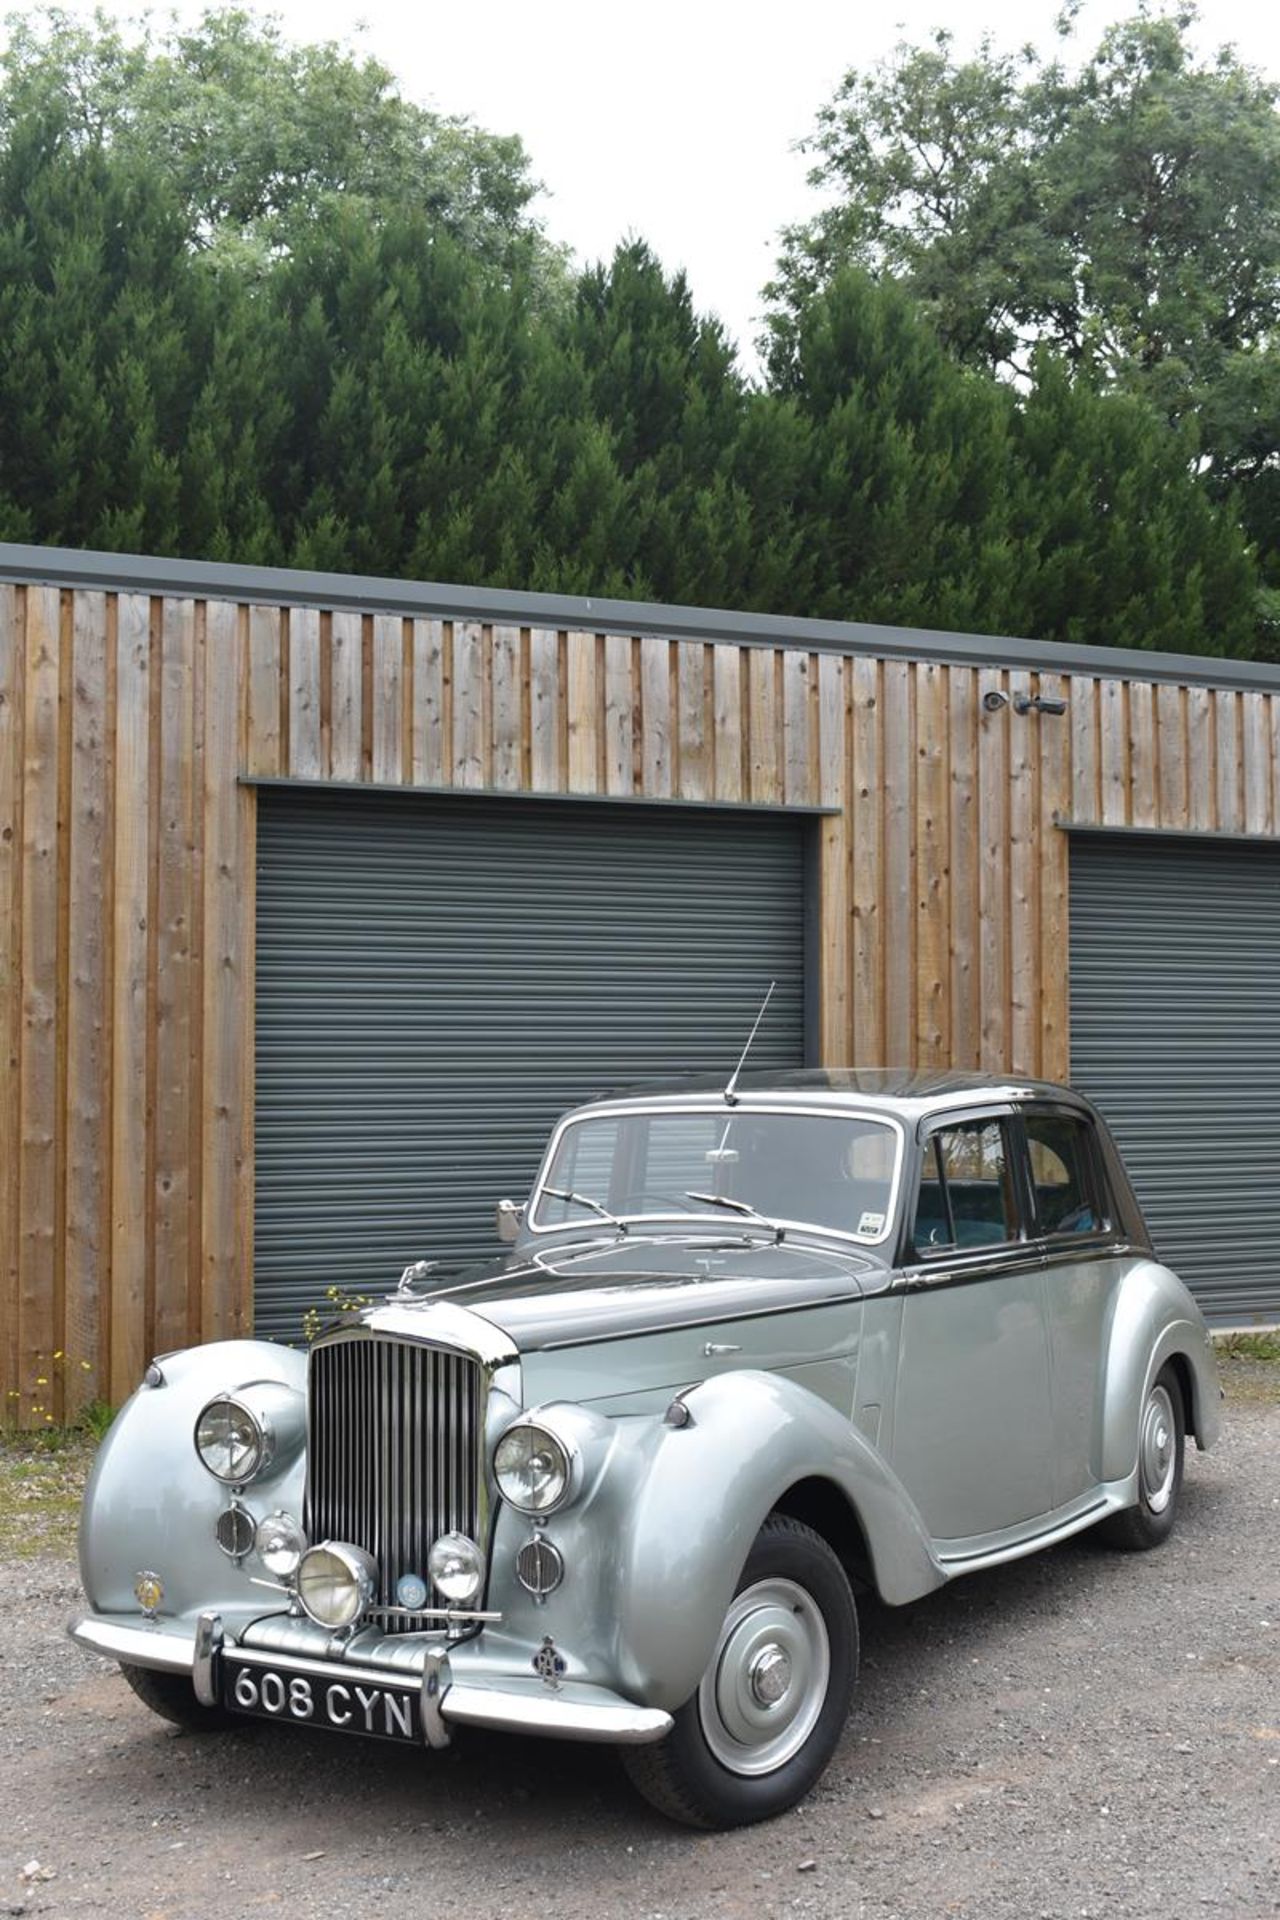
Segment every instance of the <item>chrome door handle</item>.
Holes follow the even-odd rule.
[[[718,1343],[707,1341],[703,1347],[703,1355],[708,1358],[724,1356],[740,1352],[741,1346],[733,1344]]]

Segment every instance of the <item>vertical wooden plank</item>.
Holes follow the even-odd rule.
[[[1069,943],[1069,835],[1057,824],[1069,817],[1071,805],[1071,737],[1067,719],[1045,714],[1040,727],[1040,822],[1038,867],[1040,883],[1040,986],[1041,1070],[1049,1079],[1066,1080],[1069,1076],[1070,1012]],[[1068,682],[1059,676],[1040,674],[1040,693],[1048,699],[1065,700],[1070,696]]]
[[[755,647],[748,651],[748,690],[750,714],[750,799],[756,803],[777,804],[783,797],[781,758],[782,730],[778,683],[778,656],[771,648]]]
[[[58,806],[58,702],[60,667],[60,597],[57,589],[33,586],[27,589],[22,783],[21,1028],[19,1075],[19,1198],[18,1383],[24,1415],[33,1424],[50,1424],[54,1416],[53,1372],[57,1194],[58,1120],[57,1058]]]
[[[112,1066],[110,1398],[117,1403],[136,1387],[147,1359],[148,1090],[148,1057],[149,845],[151,650],[149,600],[139,595],[120,595],[117,616],[113,884]]]
[[[702,802],[710,797],[712,789],[712,742],[706,707],[706,648],[701,642],[682,642],[676,645],[677,667],[679,763],[679,791],[682,798]]]
[[[16,1421],[24,1411],[19,1395],[25,1385],[20,1372],[19,1345],[20,1088],[21,1066],[22,849],[24,828],[22,798],[25,591],[0,582],[0,1383],[5,1397],[0,1402],[0,1424]]]
[[[161,1351],[182,1345],[188,1338],[191,1081],[194,982],[193,939],[197,800],[194,781],[195,606],[192,600],[165,600],[161,638],[159,807],[156,892],[154,1232],[155,1347]]]
[[[372,717],[371,768],[373,782],[384,784],[400,784],[404,778],[402,754],[404,732],[403,717],[403,622],[400,616],[380,614],[374,617],[372,627]]]
[[[244,963],[244,925],[252,875],[243,871],[241,804],[249,797],[238,788],[239,610],[225,602],[211,602],[207,610],[202,811],[204,848],[203,885],[202,1073],[204,1114],[201,1185],[201,1335],[205,1340],[224,1336],[235,1328],[241,1289],[239,1232],[243,1166],[242,1112],[248,1086],[243,1050],[242,1006],[251,995]],[[339,621],[349,617],[335,614],[334,742],[342,741],[342,765],[349,766],[348,705],[340,734],[338,714]],[[359,620],[353,617],[341,632],[344,652],[354,630],[353,654],[359,660]]]
[[[491,783],[496,790],[517,791],[522,783],[522,705],[520,633],[517,627],[497,625],[492,628],[491,652],[492,672],[492,760]]]
[[[744,798],[742,711],[742,649],[721,643],[713,648],[713,693],[715,740],[715,796],[718,800],[737,803]]]
[[[933,662],[921,662],[915,668],[916,703],[915,866],[916,974],[916,1058],[921,1065],[944,1065],[950,1062],[950,882],[947,669]]]
[[[289,649],[289,771],[294,778],[319,779],[322,775],[320,613],[314,608],[297,607],[290,610],[288,617]]]
[[[273,777],[282,773],[280,714],[281,646],[281,609],[269,606],[253,606],[249,613],[248,718],[245,769],[250,776]]]
[[[1071,761],[1071,817],[1076,824],[1091,825],[1101,823],[1099,751],[1099,724],[1097,682],[1083,675],[1071,678],[1069,698]]]
[[[841,1066],[853,1064],[850,997],[851,903],[849,784],[849,665],[842,657],[825,653],[817,659],[818,695],[817,792],[821,806],[839,809],[820,820],[819,912],[821,916],[818,1055],[824,1065]]]
[[[852,1041],[854,1062],[863,1066],[885,1065],[883,912],[880,663],[872,657],[858,656],[852,662],[852,757],[850,794],[852,881]]]
[[[1155,827],[1158,823],[1157,778],[1157,753],[1154,688],[1151,682],[1133,681],[1128,686],[1130,777],[1130,818],[1134,826]]]
[[[455,622],[453,628],[453,785],[468,789],[481,789],[485,783],[483,721],[483,693],[484,653],[482,627],[476,622]]]
[[[443,627],[441,621],[418,619],[413,622],[413,668],[412,777],[416,785],[434,787],[446,785],[448,776],[444,723],[443,652]]]
[[[1272,739],[1268,696],[1257,692],[1247,692],[1242,695],[1244,828],[1247,833],[1264,835],[1272,832]]]
[[[813,669],[809,654],[789,648],[782,657],[783,705],[783,794],[787,805],[812,805],[816,789],[815,771],[816,751],[814,735]]]
[[[1156,706],[1157,758],[1159,771],[1158,822],[1164,828],[1185,829],[1189,823],[1187,740],[1184,689],[1163,682],[1156,690]]]
[[[885,1045],[889,1065],[915,1065],[917,1060],[915,1023],[916,993],[914,798],[914,667],[902,661],[884,661],[882,668],[883,729],[884,845]]]
[[[1244,830],[1244,817],[1240,739],[1240,695],[1233,690],[1216,688],[1212,695],[1214,721],[1216,825],[1219,831],[1239,833]]]
[[[331,618],[330,655],[331,705],[330,710],[330,774],[334,781],[357,782],[362,778],[363,666],[362,623],[359,614],[348,611],[335,611]],[[216,625],[221,636],[224,623],[220,614]],[[211,641],[215,625],[211,618],[210,635]]]
[[[641,785],[645,797],[669,797],[672,792],[670,649],[667,640],[645,635],[640,644],[642,740],[641,747]]]
[[[1010,1070],[1009,885],[1009,708],[1006,704],[991,712],[985,705],[986,695],[1007,694],[1004,673],[994,669],[981,669],[978,678],[979,720],[978,762],[980,863],[979,878],[980,945],[979,950],[980,1003],[981,1007],[980,1062],[982,1069],[996,1073]]]
[[[559,637],[554,630],[532,629],[530,636],[530,756],[532,785],[535,791],[557,792],[562,790],[559,749],[560,729]]]
[[[1126,687],[1123,681],[1110,679],[1099,682],[1101,820],[1104,825],[1127,825],[1129,820],[1130,785]]]
[[[570,632],[567,637],[568,790],[584,794],[598,791],[598,737],[597,724],[599,702],[596,635],[585,632]]]
[[[1269,701],[1271,716],[1272,765],[1273,772],[1273,818],[1280,827],[1280,697],[1271,697]],[[3,887],[0,885],[0,900],[3,900]]]
[[[604,641],[604,742],[605,790],[611,795],[630,795],[634,789],[635,707],[632,673],[632,642],[627,635],[609,634]]]
[[[1187,728],[1189,823],[1193,830],[1211,831],[1215,824],[1215,750],[1213,726],[1213,695],[1206,687],[1189,687],[1186,694]]]
[[[1010,1064],[1014,1072],[1036,1074],[1040,1069],[1041,1037],[1039,903],[1040,810],[1038,783],[1041,715],[1014,711],[1010,722],[1009,811]],[[1011,673],[1008,680],[1012,711],[1020,697],[1032,697],[1034,690],[1029,673]]]
[[[979,987],[979,887],[980,846],[977,767],[977,675],[973,669],[951,667],[949,675],[948,719],[950,880],[950,1064],[976,1069],[980,1062],[981,1014]]]

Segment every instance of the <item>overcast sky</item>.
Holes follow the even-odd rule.
[[[763,285],[773,268],[778,230],[817,204],[806,183],[807,159],[793,150],[848,68],[881,58],[901,37],[918,42],[937,24],[948,25],[966,48],[987,28],[1000,46],[1053,45],[1054,0],[889,0],[883,5],[844,6],[829,0],[658,1],[617,9],[600,0],[448,0],[286,0],[275,8],[293,37],[355,39],[398,73],[408,94],[445,112],[466,114],[491,131],[519,133],[548,192],[540,208],[551,237],[568,244],[583,262],[608,257],[619,238],[632,233],[648,239],[669,268],[686,268],[698,306],[718,313],[750,362]],[[1247,61],[1280,77],[1280,8],[1263,0],[1213,0],[1212,28],[1199,31],[1205,47],[1232,40]],[[1122,0],[1085,0],[1076,43],[1091,48],[1107,22],[1137,10]],[[75,12],[91,12],[91,0],[73,0]],[[129,15],[137,8],[111,3],[109,12]]]

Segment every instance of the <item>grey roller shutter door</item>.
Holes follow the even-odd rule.
[[[411,1258],[475,1258],[494,1252],[494,1202],[525,1197],[550,1125],[568,1105],[614,1086],[687,1070],[730,1070],[770,979],[779,984],[751,1064],[790,1068],[804,1063],[805,822],[793,816],[567,803],[259,791],[256,1004],[255,1309],[258,1332],[295,1339],[306,1308],[322,1303],[327,1288],[386,1291]]]
[[[1073,839],[1071,855],[1071,1053],[1073,1082],[1096,1102],[1116,1132],[1160,1255],[1185,1280],[1210,1318],[1233,1325],[1280,1320],[1280,849],[1234,843],[1082,835]]]

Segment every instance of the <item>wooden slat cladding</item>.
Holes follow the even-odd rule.
[[[656,637],[0,584],[0,1352],[5,1410],[37,1425],[94,1395],[121,1401],[153,1350],[249,1330],[252,1315],[254,854],[257,778],[677,803],[815,807],[818,1045],[826,1063],[959,1065],[1065,1076],[1068,1070],[1068,824],[1274,836],[1280,829],[1280,698],[1253,692]],[[1037,695],[1068,702],[1065,715],[1018,710]]]

